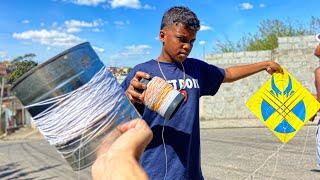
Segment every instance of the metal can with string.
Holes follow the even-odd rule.
[[[13,91],[31,115],[38,129],[48,142],[55,147],[62,156],[69,163],[73,170],[81,170],[89,166],[95,161],[99,148],[102,143],[105,147],[109,145],[120,135],[116,127],[122,123],[141,117],[125,95],[124,92],[116,80],[107,69],[101,61],[89,43],[82,43],[63,52],[36,67],[27,73],[15,82],[13,86]]]

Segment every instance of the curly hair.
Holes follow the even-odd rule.
[[[184,25],[188,28],[192,30],[198,31],[200,28],[200,24],[199,20],[194,12],[189,9],[189,8],[181,6],[176,6],[171,8],[165,12],[162,18],[161,27],[160,29],[162,29],[167,26],[178,23],[182,23]]]

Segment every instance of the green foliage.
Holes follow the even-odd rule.
[[[12,60],[11,64],[8,67],[9,74],[8,75],[7,79],[7,83],[11,83],[10,84],[14,82],[24,74],[34,67],[38,65],[37,64],[35,61],[32,60],[37,56],[35,54],[31,53],[29,54],[25,54],[24,56],[20,56]]]
[[[132,67],[128,67],[128,72],[126,73],[129,73],[133,68]]]
[[[226,38],[224,41],[218,41],[215,50],[219,52],[224,52],[247,51],[270,50],[272,50],[278,47],[278,37],[288,37],[306,35],[313,35],[320,32],[320,18],[313,17],[312,16],[308,27],[304,26],[302,23],[298,22],[275,20],[264,20],[259,24],[258,28],[258,32],[251,34],[245,34],[239,41],[235,43]]]
[[[12,62],[12,63],[24,61],[33,61],[33,60],[36,56],[36,55],[32,53],[29,53],[22,56],[19,56],[13,59]]]

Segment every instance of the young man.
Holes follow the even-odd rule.
[[[159,37],[162,44],[162,51],[158,58],[135,66],[122,84],[130,101],[142,112],[143,118],[153,130],[154,137],[143,154],[140,162],[150,178],[151,179],[203,179],[200,164],[200,144],[199,111],[199,98],[204,95],[214,95],[218,90],[222,82],[232,82],[264,70],[267,70],[269,74],[282,71],[281,67],[276,63],[272,61],[267,61],[253,64],[222,69],[197,59],[187,58],[192,49],[194,43],[196,39],[196,33],[200,28],[200,24],[196,14],[186,7],[172,7],[163,15]],[[176,89],[184,92],[186,98],[184,102],[172,119],[166,121],[158,114],[143,106],[143,94],[138,92],[147,88],[138,81],[142,78],[148,78],[151,76],[161,77],[171,84]]]
[[[317,165],[316,169],[320,171],[320,131],[320,121],[319,119],[318,126],[316,134],[316,144],[317,148],[316,151],[317,161]],[[319,67],[315,69],[315,85],[317,94],[316,95],[318,101],[320,102],[320,67]],[[320,60],[320,45],[319,43],[315,50],[314,55],[317,56]],[[315,116],[310,120],[313,121],[315,117]],[[320,34],[317,36],[319,36],[318,38],[320,41]]]

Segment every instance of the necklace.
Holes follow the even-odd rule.
[[[183,81],[182,85],[179,89],[178,91],[184,96],[184,102],[186,102],[188,97],[187,91],[185,90],[186,82],[186,75],[184,66],[182,62],[179,63],[181,64],[183,71]],[[168,81],[162,70],[162,68],[161,68],[159,60],[157,58],[156,62],[157,61],[159,69],[163,77],[166,81]]]

